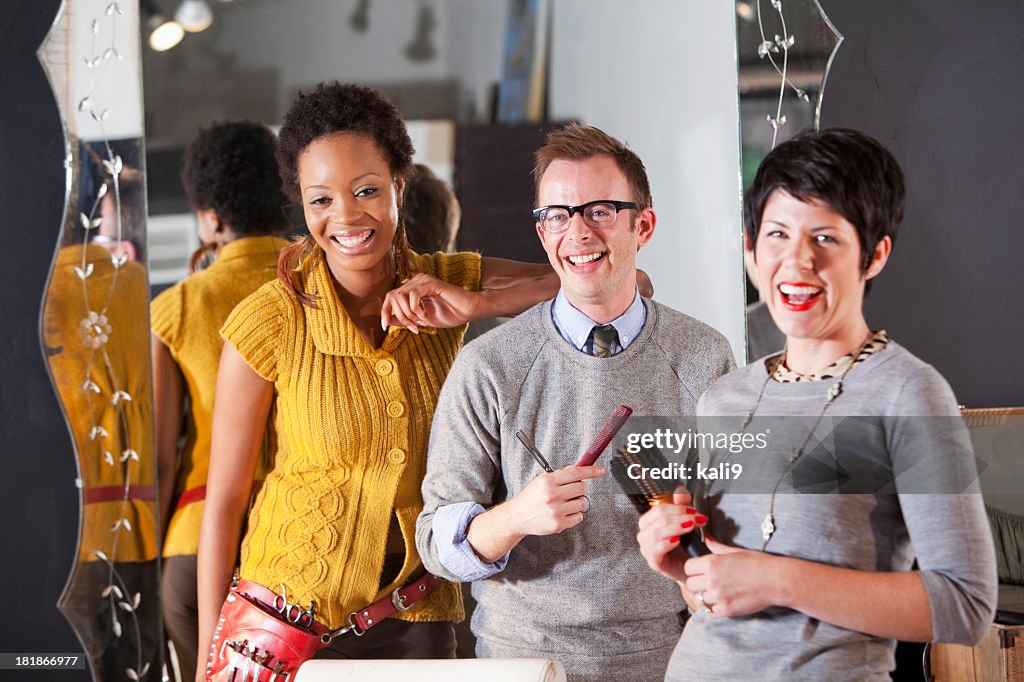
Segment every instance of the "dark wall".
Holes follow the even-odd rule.
[[[534,197],[533,168],[535,151],[545,143],[547,133],[565,124],[552,122],[539,124],[462,124],[456,128],[454,189],[459,199],[462,211],[461,226],[457,239],[457,250],[478,251],[482,254],[539,263],[547,263],[547,256],[537,236],[530,212]]]
[[[40,313],[43,292],[59,232],[64,195],[64,140],[57,108],[48,82],[35,54],[56,13],[60,0],[8,0],[0,6],[0,65],[5,103],[0,109],[0,204],[4,211],[6,257],[0,271],[0,316],[0,540],[0,585],[7,598],[7,615],[0,619],[0,651],[12,653],[76,653],[82,650],[75,635],[55,606],[75,558],[78,517],[76,471],[71,442],[46,370],[40,342]],[[84,670],[23,674],[25,679],[44,679],[48,673],[69,681],[89,678]]]
[[[885,327],[899,341],[939,370],[951,384],[960,402],[972,407],[1024,405],[1024,301],[1021,294],[1024,228],[1024,0],[858,0],[822,0],[823,7],[846,39],[837,54],[827,86],[821,125],[853,127],[875,136],[894,152],[908,176],[908,206],[894,252],[866,305],[869,325]]]

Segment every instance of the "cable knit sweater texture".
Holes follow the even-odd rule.
[[[240,576],[275,589],[284,583],[291,601],[306,604],[312,598],[318,605],[318,619],[333,629],[345,623],[349,613],[378,599],[422,570],[414,541],[416,519],[422,508],[420,487],[425,468],[427,441],[439,391],[460,347],[465,328],[423,330],[417,335],[392,326],[380,348],[373,348],[361,336],[336,295],[329,270],[319,250],[299,267],[304,290],[319,297],[317,308],[305,307],[278,281],[269,282],[235,309],[221,331],[260,376],[274,383],[273,417],[278,437],[278,449],[250,514],[241,553]],[[414,269],[469,289],[480,288],[480,255],[439,253],[427,256],[413,255]],[[464,616],[457,585],[442,582],[424,601],[394,617],[408,621],[458,620]],[[390,518],[397,516],[406,544],[406,561],[395,581],[379,589]]]
[[[209,268],[196,272],[158,295],[150,306],[152,332],[166,345],[181,371],[187,386],[190,404],[186,425],[186,438],[175,482],[175,495],[207,484],[215,386],[223,341],[217,331],[237,304],[275,276],[279,252],[288,242],[276,236],[254,236],[235,240],[222,247],[217,258]],[[163,556],[196,555],[198,548],[198,537],[204,501],[198,500],[173,511],[164,541]],[[263,476],[261,466],[256,477]]]

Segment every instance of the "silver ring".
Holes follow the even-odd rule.
[[[704,596],[704,591],[700,591],[696,596],[697,601],[701,604],[703,613],[712,614],[712,605],[706,602]]]

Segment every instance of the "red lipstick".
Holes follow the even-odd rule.
[[[783,306],[789,311],[800,312],[808,310],[816,304],[823,294],[823,289],[819,286],[805,282],[787,282],[780,283],[777,287]]]

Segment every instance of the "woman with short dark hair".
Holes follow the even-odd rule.
[[[840,129],[803,133],[766,156],[746,197],[745,228],[752,243],[762,292],[775,323],[787,338],[785,350],[724,376],[704,393],[697,408],[701,430],[763,435],[767,446],[738,453],[713,448],[700,453],[703,465],[743,464],[742,479],[708,482],[693,506],[707,515],[708,555],[688,559],[677,551],[681,538],[697,528],[688,495],[679,495],[674,504],[657,506],[641,518],[638,539],[648,565],[677,582],[695,610],[672,657],[666,679],[741,679],[755,672],[759,679],[828,679],[889,680],[896,640],[976,643],[983,636],[995,610],[996,582],[993,546],[978,488],[969,438],[950,387],[937,371],[865,321],[862,305],[867,288],[887,263],[904,210],[904,181],[896,160],[878,142],[856,131]]]

